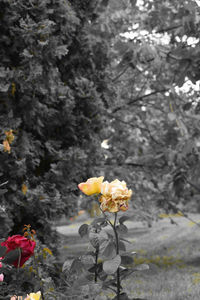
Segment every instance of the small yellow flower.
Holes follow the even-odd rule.
[[[36,293],[31,293],[28,295],[27,296],[25,300],[40,300],[41,298],[41,292],[39,291]]]
[[[8,141],[9,140],[4,140],[3,143],[4,148],[4,152],[8,152],[10,155],[11,149],[10,145]]]
[[[4,150],[4,152],[8,152],[10,155],[11,149],[10,144],[12,143],[14,139],[13,131],[12,129],[8,131],[5,131],[6,138],[5,139],[3,142]]]
[[[22,184],[22,188],[21,189],[23,194],[26,195],[26,194],[28,190],[28,186],[27,188],[26,184]]]
[[[46,252],[50,254],[51,255],[53,255],[52,251],[48,248],[43,248],[43,252]]]
[[[13,82],[11,85],[11,92],[12,96],[14,96],[16,91],[16,84]]]
[[[102,176],[100,177],[96,177],[90,178],[85,182],[79,184],[78,186],[81,191],[85,194],[89,196],[95,194],[99,194],[101,191],[101,187],[104,177]]]
[[[13,130],[12,129],[8,131],[5,131],[6,139],[10,145],[13,141],[14,139],[15,138],[13,134]]]

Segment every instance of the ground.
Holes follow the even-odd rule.
[[[127,279],[123,281],[123,285],[124,289],[131,298],[136,297],[155,300],[199,300],[200,290],[200,227],[187,218],[174,216],[176,217],[171,217],[176,224],[172,224],[170,218],[162,218],[152,224],[152,227],[148,227],[146,223],[133,221],[130,220],[125,223],[129,229],[127,237],[130,243],[127,243],[127,248],[136,252],[135,259],[135,264],[147,263],[149,266],[149,270],[135,272]],[[57,226],[56,228],[63,238],[63,242],[60,248],[61,257],[63,261],[68,258],[75,257],[85,253],[90,245],[86,239],[81,239],[78,233],[78,228],[84,223],[90,223],[92,219],[88,219],[86,215],[68,225]],[[200,214],[190,214],[188,217],[196,222],[200,222]],[[109,294],[111,299],[114,295]]]

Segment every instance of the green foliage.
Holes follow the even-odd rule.
[[[18,249],[14,249],[16,250],[11,250],[10,252],[6,254],[3,260],[3,263],[12,264],[12,263],[20,258],[20,251],[22,250]]]
[[[87,18],[91,18],[96,8],[88,2],[75,1],[24,1],[13,0],[9,1],[1,1],[0,6],[1,11],[0,18],[1,31],[0,46],[0,54],[1,62],[0,66],[1,80],[0,88],[1,138],[2,144],[5,139],[5,131],[13,130],[14,139],[10,151],[4,152],[3,144],[0,153],[1,175],[2,182],[7,181],[6,190],[1,193],[1,204],[5,209],[6,218],[11,220],[8,228],[1,232],[1,236],[5,236],[9,233],[21,233],[24,224],[31,224],[38,234],[39,238],[47,243],[52,239],[50,229],[52,220],[64,213],[68,216],[74,215],[77,208],[77,183],[82,180],[82,174],[92,175],[94,166],[100,165],[101,158],[100,141],[100,131],[102,126],[101,113],[103,106],[103,95],[106,91],[105,72],[107,49],[101,37],[94,32],[96,26],[92,18],[89,23]],[[27,191],[23,192],[22,186],[27,186]]]
[[[78,258],[76,258],[70,262],[66,260],[63,265],[62,270],[64,278],[69,279],[69,291],[72,297],[77,293],[77,288],[81,292],[84,287],[94,287],[98,285],[98,289],[93,288],[93,292],[87,294],[88,297],[95,297],[100,294],[100,290],[112,290],[121,299],[122,295],[127,297],[123,299],[128,299],[126,294],[121,291],[122,287],[120,281],[125,279],[134,272],[148,270],[149,266],[146,264],[142,264],[136,265],[134,262],[133,256],[136,252],[126,252],[126,243],[124,243],[124,234],[128,232],[127,228],[125,232],[118,229],[120,227],[127,227],[123,223],[130,218],[127,216],[121,216],[117,223],[117,213],[115,213],[115,217],[114,224],[109,214],[104,213],[101,217],[95,218],[90,225],[82,224],[79,229],[79,235],[83,238],[88,238],[90,245],[90,251]]]
[[[22,267],[18,268],[12,266],[13,261],[20,258],[20,250],[19,248],[12,250],[6,254],[3,260],[1,260],[2,264],[1,271],[4,275],[4,280],[1,285],[0,298],[3,299],[11,298],[12,295],[17,295],[25,298],[26,295],[36,290],[40,290],[43,295],[45,299],[50,299],[50,297],[56,297],[61,294],[59,294],[60,283],[64,283],[59,279],[60,271],[58,267],[57,268],[57,263],[53,254],[50,249],[46,247],[36,238],[36,247],[33,255]],[[1,251],[1,255],[3,255],[3,251]],[[3,247],[0,248],[2,250]],[[56,286],[58,289],[57,291]]]
[[[111,75],[108,83],[112,96],[109,102],[109,109],[106,115],[111,119],[104,134],[109,146],[104,152],[106,159],[105,176],[123,178],[131,187],[134,192],[133,200],[136,218],[146,219],[148,223],[158,214],[157,204],[167,210],[173,208],[167,203],[171,200],[182,207],[191,208],[187,203],[199,198],[199,138],[200,134],[198,122],[199,118],[199,81],[200,77],[199,66],[199,6],[194,0],[189,3],[183,1],[163,2],[157,1],[131,1],[127,0],[122,2],[110,1],[104,17],[105,24],[113,34],[109,36],[110,44],[109,55],[111,62],[107,69]],[[198,210],[198,203],[192,208]]]
[[[76,213],[78,202],[77,184],[85,178],[92,176],[103,169],[104,176],[123,178],[134,191],[134,207],[136,217],[144,219],[150,224],[152,217],[155,213],[155,203],[162,208],[176,210],[176,204],[186,205],[191,198],[197,202],[199,198],[199,96],[199,91],[190,86],[184,93],[185,83],[196,84],[200,80],[199,61],[199,8],[196,1],[133,1],[97,0],[93,1],[23,0],[1,0],[0,5],[0,24],[1,28],[0,47],[0,132],[1,136],[0,153],[0,198],[0,236],[5,237],[9,234],[21,233],[24,224],[30,224],[37,232],[38,238],[52,249],[57,250],[55,235],[51,229],[52,221],[64,213],[68,217]],[[115,287],[116,278],[109,279],[119,268],[120,264],[127,268],[119,271],[122,279],[138,270],[127,267],[132,264],[132,256],[126,253],[126,244],[123,237],[128,231],[124,223],[129,217],[122,216],[114,232],[119,235],[118,247],[119,253],[116,249],[117,243],[114,236],[106,232],[105,228],[110,224],[105,218],[98,218],[89,226],[85,224],[78,230],[81,237],[88,237],[94,251],[70,264],[66,263],[63,267],[63,272],[60,285],[60,299],[66,291],[63,286],[66,279],[71,285],[78,276],[77,270],[82,270],[83,274],[73,287],[74,291],[87,285],[91,296],[94,285],[93,280],[100,280],[100,287],[97,283],[93,292],[98,294],[101,287]],[[103,139],[107,139],[109,147],[102,152],[100,145]],[[57,274],[55,269],[49,265],[40,269]],[[103,263],[94,260],[102,254]],[[119,298],[128,299],[126,294]],[[46,285],[52,286],[46,278]],[[22,270],[19,276],[24,276]]]

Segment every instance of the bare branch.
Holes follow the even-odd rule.
[[[156,31],[155,33],[163,33],[174,30],[175,29],[182,27],[182,24],[178,24],[180,25],[174,25],[161,29]]]
[[[8,183],[8,181],[5,182],[0,184],[0,187]]]
[[[112,113],[116,113],[118,111],[127,107],[127,106],[135,103],[149,97],[153,95],[155,95],[159,93],[163,93],[169,91],[169,89],[164,89],[162,90],[154,91],[148,94],[140,96],[130,101],[125,105],[115,108],[112,112]]]
[[[118,79],[126,72],[129,67],[129,65],[125,67],[123,71],[119,73],[116,77],[112,79],[112,82],[114,82]]]
[[[200,192],[200,188],[193,183],[191,182],[186,178],[185,177],[186,182],[191,186],[195,188],[198,192]]]

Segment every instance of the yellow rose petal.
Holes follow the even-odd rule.
[[[85,182],[79,184],[78,186],[81,191],[85,194],[89,196],[95,194],[99,194],[101,191],[101,185],[103,181],[104,177],[102,176],[100,177],[96,177],[90,178]]]

